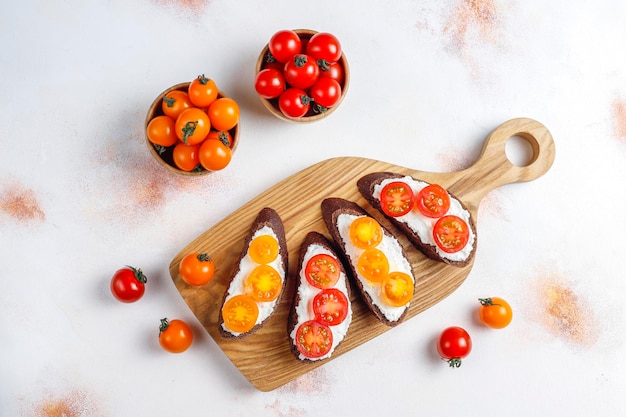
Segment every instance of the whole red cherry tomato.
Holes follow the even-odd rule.
[[[305,90],[312,86],[316,82],[319,77],[319,68],[314,58],[303,54],[297,54],[285,63],[284,72],[284,77],[287,84],[293,87]]]
[[[305,91],[295,88],[287,88],[279,97],[278,104],[282,113],[289,117],[296,118],[304,116],[308,111],[310,107],[310,100]]]
[[[335,63],[324,64],[320,65],[320,69],[319,78],[332,78],[338,81],[340,85],[343,85],[345,77],[345,72],[343,66],[339,63],[335,62]]]
[[[147,278],[140,269],[128,266],[127,267],[120,269],[113,274],[110,285],[111,291],[115,298],[121,302],[130,303],[137,301],[144,295]]]
[[[255,90],[262,98],[271,99],[278,97],[283,92],[286,87],[285,79],[281,71],[273,68],[267,68],[260,71],[255,78]]]
[[[472,341],[467,331],[460,327],[447,327],[441,334],[438,340],[437,347],[438,352],[441,357],[448,362],[450,367],[460,367],[463,359],[471,352],[472,346]]]
[[[273,57],[278,61],[282,63],[286,62],[294,55],[302,51],[302,43],[297,33],[291,30],[282,30],[275,33],[271,38],[268,44],[268,48]]]
[[[342,49],[339,41],[333,34],[322,32],[318,32],[310,38],[306,48],[306,53],[318,60],[323,60],[329,63],[338,61],[342,54]]]
[[[342,92],[340,84],[335,79],[325,77],[327,78],[319,78],[309,90],[309,95],[316,104],[326,109],[334,106],[340,100]],[[325,109],[319,109],[322,111]]]

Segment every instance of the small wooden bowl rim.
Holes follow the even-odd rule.
[[[343,100],[347,92],[350,80],[348,60],[343,52],[338,62],[344,67],[344,80],[342,86],[342,94],[338,102],[324,113],[319,113],[314,115],[297,118],[290,117],[282,113],[272,102],[272,101],[259,96],[262,103],[272,114],[280,119],[287,121],[299,123],[306,123],[318,121],[332,114],[339,106]],[[255,75],[261,70],[266,56],[269,49],[267,43],[258,57],[255,68]],[[309,29],[294,29],[293,31],[301,37],[309,38],[319,32]]]
[[[183,82],[172,86],[163,91],[152,103],[147,112],[144,127],[144,132],[147,132],[147,127],[150,121],[156,116],[163,115],[162,108],[162,101],[164,96],[170,92],[176,90],[187,92],[190,82]],[[216,171],[204,169],[202,171],[192,172],[184,171],[171,164],[164,160],[162,156],[158,152],[145,134],[145,141],[151,154],[161,166],[165,167],[168,170],[179,175],[194,177],[202,176]],[[232,138],[232,144],[231,149],[233,156],[239,141],[239,123],[229,131]],[[222,91],[218,91],[218,98],[222,98],[227,97]]]

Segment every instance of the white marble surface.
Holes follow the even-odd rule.
[[[626,202],[626,55],[624,51],[626,3],[619,1],[508,1],[500,0],[316,2],[227,0],[22,1],[4,2],[0,7],[0,93],[0,161],[0,415],[22,417],[230,416],[407,415],[444,416],[623,415],[625,384],[624,242]],[[465,284],[445,300],[397,328],[273,392],[263,393],[252,387],[203,330],[174,287],[168,273],[169,262],[189,241],[274,183],[318,161],[335,156],[364,156],[426,171],[453,171],[473,163],[487,134],[500,123],[515,117],[531,117],[545,124],[554,136],[558,157],[548,174],[533,182],[504,186],[488,194],[481,203],[478,221],[480,241],[475,265]],[[225,171],[194,181],[177,178],[153,164],[143,142],[142,120],[152,99],[169,85],[189,80],[200,73],[208,74],[242,106],[242,137],[233,162]],[[307,126],[285,123],[269,115],[256,96],[251,82],[258,53],[274,31],[286,28],[307,28],[334,33],[341,40],[351,68],[351,83],[345,102],[329,119]],[[433,342],[441,330],[451,324],[465,326],[474,338],[474,350],[459,369],[450,369],[437,356]],[[107,288],[112,272],[127,263],[143,268],[149,280],[145,298],[130,306],[115,301]],[[163,352],[155,339],[163,316],[186,319],[194,328],[197,339],[188,351],[177,356]],[[475,317],[476,298],[495,295],[508,299],[516,312],[512,325],[500,332],[481,327]]]

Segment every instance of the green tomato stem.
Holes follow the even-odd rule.
[[[134,275],[137,280],[138,281],[144,284],[147,283],[147,277],[145,276],[140,268],[135,268],[131,266],[126,266],[129,268],[133,271]]]
[[[161,318],[159,329],[159,335],[166,330],[169,326],[169,321],[167,318],[163,318],[162,320]]]
[[[182,128],[183,136],[182,141],[186,144],[189,137],[192,136],[197,126],[198,122],[196,121],[190,121],[186,123],[185,127]]]

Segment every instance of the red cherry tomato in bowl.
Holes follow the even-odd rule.
[[[141,269],[128,266],[115,272],[111,280],[110,287],[112,293],[117,300],[126,303],[131,303],[141,299],[145,292],[145,286],[147,279]]]
[[[308,113],[310,106],[310,99],[305,91],[297,88],[287,88],[279,97],[278,102],[279,108],[284,115],[294,118],[300,118]]]
[[[171,321],[164,317],[161,321],[159,329],[159,335],[158,337],[160,346],[167,351],[173,353],[181,353],[187,350],[193,342],[193,333],[191,329],[184,321],[175,319]]]
[[[450,367],[461,367],[462,359],[468,356],[472,348],[472,342],[470,336],[466,330],[460,327],[453,326],[445,329],[440,336],[437,343],[437,350],[442,359],[446,360],[449,364]]]
[[[324,32],[319,32],[311,37],[306,47],[306,53],[318,60],[323,60],[329,63],[336,62],[341,58],[342,50],[339,40],[332,34]]]
[[[286,83],[282,72],[277,69],[271,68],[267,68],[260,71],[255,78],[255,90],[260,96],[266,99],[272,99],[278,97],[283,92],[286,87]]]
[[[479,317],[482,323],[489,327],[496,329],[501,329],[509,325],[512,320],[513,313],[511,307],[507,301],[499,297],[493,297],[489,298],[482,298],[478,300],[481,304],[479,311]]]
[[[291,30],[282,30],[275,33],[272,36],[268,44],[268,48],[273,57],[279,62],[284,63],[288,61],[294,55],[302,51],[302,43],[297,33]]]
[[[304,90],[308,89],[316,82],[319,77],[319,68],[315,59],[309,56],[302,54],[297,54],[285,63],[284,71],[283,72],[286,83],[292,87],[298,88]]]
[[[309,95],[314,103],[327,109],[337,104],[341,97],[342,91],[339,82],[331,78],[320,78],[313,84],[309,90]]]

